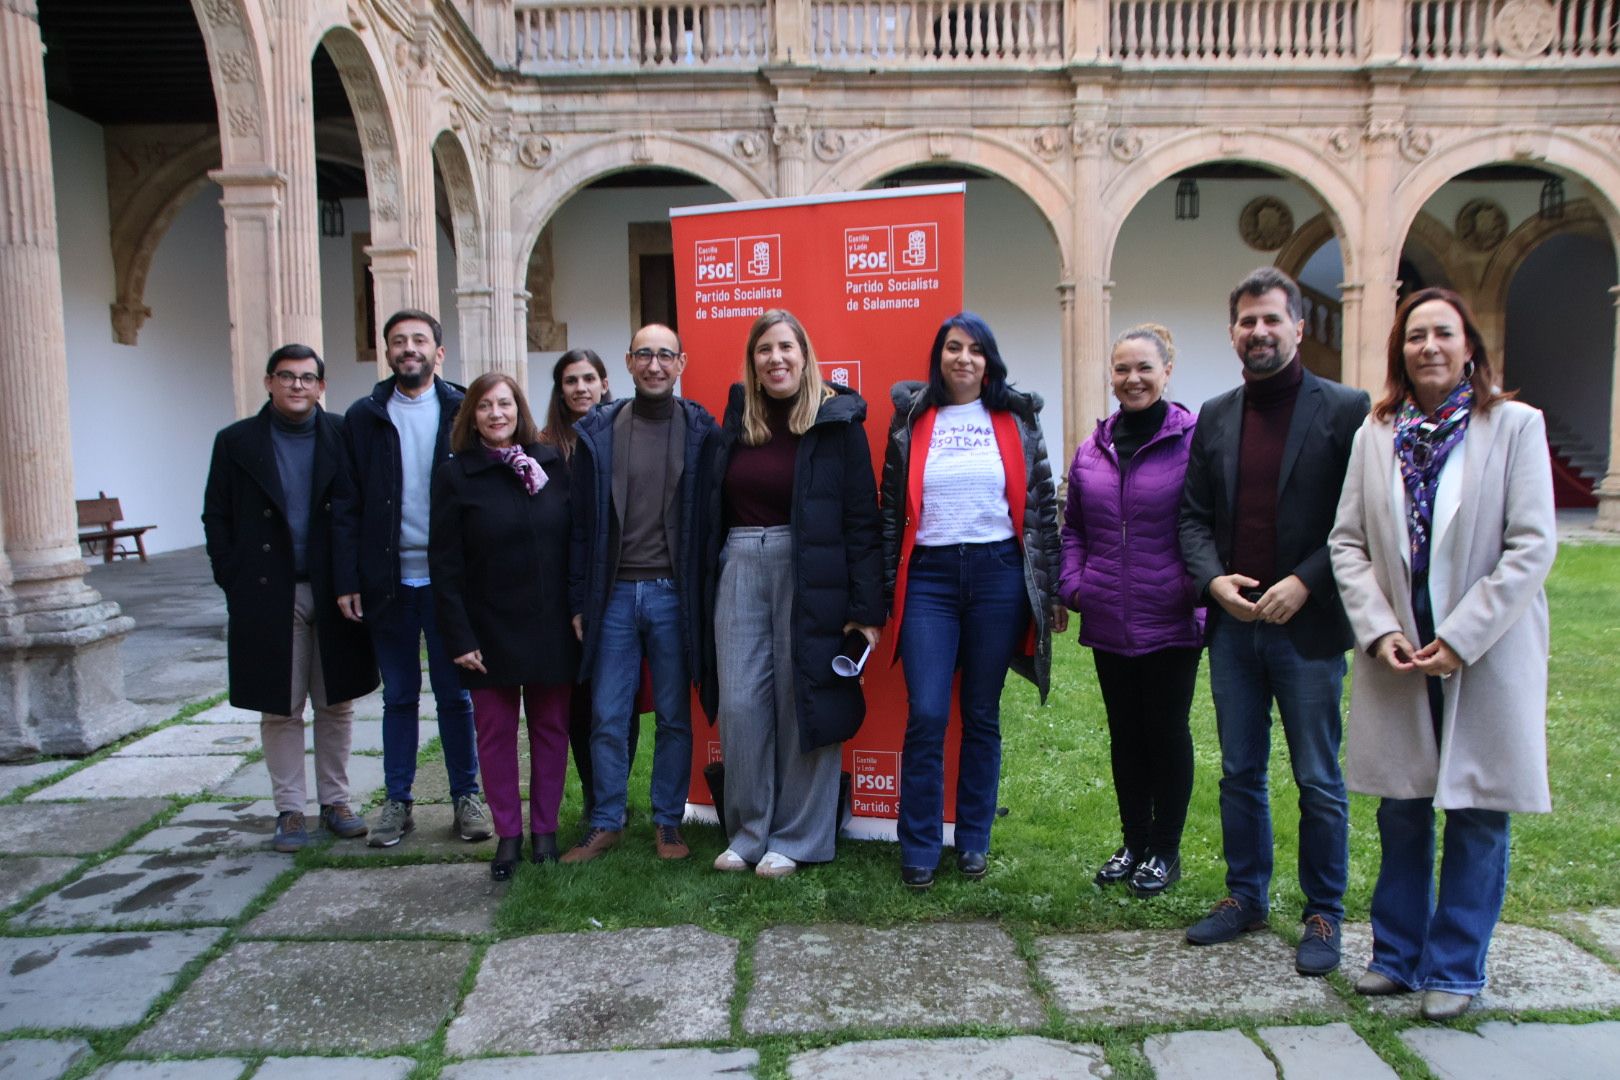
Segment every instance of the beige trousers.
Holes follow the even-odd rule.
[[[347,768],[350,751],[353,706],[351,702],[327,703],[316,628],[313,619],[313,597],[309,582],[296,584],[292,628],[292,710],[288,715],[261,714],[261,740],[277,812],[304,812],[307,803],[303,717],[306,696],[314,704],[314,773],[319,801],[323,806],[349,802]]]

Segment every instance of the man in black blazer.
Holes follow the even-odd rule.
[[[1267,781],[1272,702],[1278,707],[1300,796],[1299,881],[1305,899],[1303,936],[1295,957],[1299,974],[1322,975],[1338,966],[1347,869],[1348,806],[1338,760],[1341,731],[1340,697],[1352,635],[1337,593],[1326,548],[1355,433],[1369,410],[1369,395],[1314,376],[1302,367],[1297,350],[1304,330],[1301,294],[1295,282],[1272,267],[1257,269],[1233,290],[1229,302],[1231,340],[1244,369],[1244,384],[1203,404],[1190,453],[1179,524],[1180,544],[1188,570],[1209,602],[1210,677],[1222,754],[1220,799],[1228,896],[1185,935],[1192,945],[1218,944],[1265,925],[1273,855]]]
[[[231,704],[261,712],[261,740],[278,816],[273,845],[277,851],[295,852],[307,844],[303,714],[306,696],[314,701],[315,776],[322,824],[341,837],[364,835],[367,824],[350,808],[347,772],[351,737],[352,699],[370,692],[379,680],[367,631],[341,617],[336,601],[331,534],[334,502],[341,506],[351,484],[339,419],[320,409],[325,364],[312,348],[288,344],[270,355],[264,382],[270,400],[256,416],[234,423],[217,434],[204,499],[203,524],[214,580],[226,592],[228,609],[228,673]]]

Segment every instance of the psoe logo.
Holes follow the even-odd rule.
[[[768,282],[781,280],[781,239],[779,233],[770,235],[739,237],[736,242],[739,265],[737,280],[741,282]]]
[[[896,812],[898,804],[900,770],[899,765],[899,754],[895,752],[857,750],[852,753],[852,797],[853,809],[859,815],[887,815]]]
[[[700,287],[735,283],[738,279],[738,241],[734,237],[725,239],[703,240],[695,242],[695,284]]]
[[[938,270],[938,223],[930,222],[893,226],[893,244],[896,267],[900,272],[930,272]]]
[[[824,380],[834,385],[852,390],[858,393],[861,392],[861,362],[854,360],[843,360],[839,361],[818,361],[819,371]]]
[[[845,271],[847,278],[888,274],[892,270],[890,247],[890,229],[885,225],[872,227],[846,228],[845,233]]]

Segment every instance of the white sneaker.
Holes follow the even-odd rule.
[[[714,869],[719,871],[734,872],[745,871],[748,867],[747,862],[733,850],[728,848],[715,858],[713,865]]]
[[[755,872],[759,876],[769,878],[785,877],[793,873],[797,868],[797,863],[790,858],[774,851],[768,851],[757,864]]]

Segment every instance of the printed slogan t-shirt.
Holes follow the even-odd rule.
[[[1014,535],[1006,493],[1006,478],[989,413],[981,400],[938,408],[925,463],[922,504],[915,543],[925,546],[993,542],[1011,539]]]

